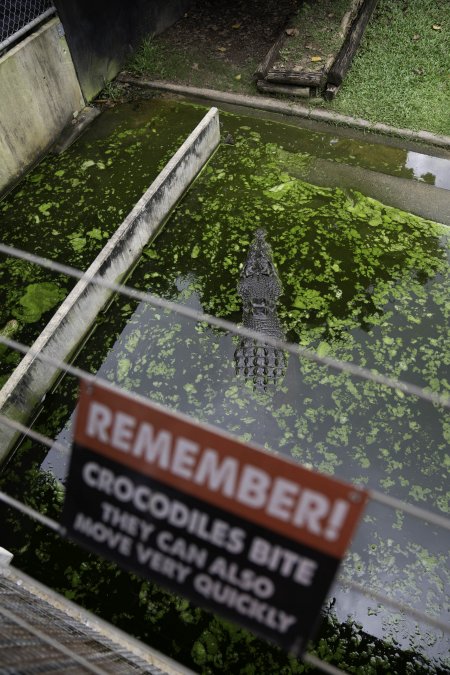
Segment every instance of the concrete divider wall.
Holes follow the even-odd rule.
[[[46,356],[62,361],[67,360],[87,332],[111,294],[109,290],[90,282],[97,275],[107,282],[115,282],[121,278],[139,257],[144,246],[156,235],[173,207],[216,149],[220,140],[219,115],[216,108],[211,108],[135,206],[62,304],[31,348]],[[58,368],[27,354],[0,391],[0,413],[20,422],[26,422],[59,374]],[[18,433],[6,426],[0,426],[0,463],[6,459]]]
[[[32,165],[40,158],[55,141],[64,127],[72,120],[74,114],[84,107],[83,97],[59,19],[55,17],[6,53],[0,59],[0,194],[8,189]]]

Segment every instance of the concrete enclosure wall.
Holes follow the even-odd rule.
[[[140,256],[143,248],[157,233],[173,207],[216,149],[220,141],[219,116],[217,108],[211,108],[135,206],[67,297],[19,365],[0,391],[0,413],[18,422],[26,422],[60,372],[57,367],[39,359],[38,354],[60,361],[67,360],[91,326],[100,310],[111,295],[111,290],[92,282],[94,277],[113,284],[124,275]],[[0,463],[6,458],[18,433],[6,425],[0,425]]]
[[[21,177],[21,175],[45,153],[72,118],[73,114],[84,107],[83,97],[59,19],[54,18],[2,56],[0,60],[0,194]]]

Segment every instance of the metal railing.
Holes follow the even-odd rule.
[[[29,31],[50,16],[56,12],[56,10],[51,0],[3,0],[0,4],[0,52],[10,47]]]
[[[113,626],[101,620],[35,581],[19,570],[0,564],[0,629],[1,655],[0,674],[21,673],[25,674],[51,672],[92,673],[99,675],[176,675],[194,675],[191,671],[171,661],[146,645],[139,643]]]
[[[450,405],[449,398],[407,382],[402,381],[368,370],[357,365],[321,355],[293,344],[275,340],[264,335],[264,342],[271,343],[296,355],[352,376],[375,382],[390,389],[399,390],[405,394],[448,409]],[[245,328],[216,317],[209,316],[190,308],[123,285],[118,285],[106,282],[100,277],[94,276],[90,282],[121,294],[131,299],[138,300],[159,308],[227,330],[234,334],[261,340],[261,335]],[[389,592],[382,592],[375,588],[367,587],[341,574],[337,581],[355,592],[376,600],[385,607],[400,612],[414,620],[433,627],[444,634],[450,632],[450,628],[444,620],[425,611],[421,608],[416,608],[391,596]],[[446,531],[450,530],[450,520],[442,515],[406,502],[376,490],[369,490],[371,500],[378,502],[392,509],[396,509]],[[83,380],[101,382],[104,386],[114,389],[119,388],[110,382],[102,379],[74,366],[45,355],[28,346],[0,335],[0,343],[23,354],[30,353],[33,357]],[[0,253],[22,259],[78,279],[83,277],[84,272],[5,245],[0,243]],[[64,528],[57,522],[29,507],[0,490],[0,502],[18,510],[64,537],[66,533]],[[63,451],[68,451],[65,446],[4,415],[0,415],[0,424],[11,428],[49,447],[60,446]],[[331,675],[343,675],[344,671],[310,653],[305,653],[302,658],[305,662]]]

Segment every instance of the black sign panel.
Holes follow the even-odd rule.
[[[211,453],[196,469],[191,490],[180,490],[176,483],[181,475],[188,478],[188,467],[193,468],[196,434],[183,438],[183,455],[174,449],[172,470],[179,476],[170,478],[167,450],[168,426],[166,419],[164,436],[155,434],[151,443],[146,429],[146,462],[152,457],[153,467],[138,471],[135,465],[136,456],[114,454],[118,448],[124,454],[134,415],[123,412],[124,400],[120,400],[122,420],[129,427],[114,427],[112,418],[106,413],[105,401],[111,406],[111,391],[102,399],[102,390],[96,387],[95,396],[91,393],[82,397],[70,467],[63,521],[71,538],[88,548],[117,562],[123,567],[150,579],[243,626],[298,655],[312,634],[323,602],[339,565],[340,555],[330,555],[328,542],[318,547],[311,545],[319,520],[318,509],[325,508],[320,494],[305,487],[292,519],[313,531],[294,538],[273,527],[267,513],[262,517],[252,513],[263,507],[262,498],[266,493],[272,513],[285,520],[291,503],[295,484],[279,477],[270,496],[266,484],[262,490],[261,477],[280,464],[294,470],[307,471],[274,457],[260,463],[267,471],[256,467],[243,488],[243,469],[237,495],[243,504],[232,510],[224,508],[225,496],[231,499],[233,454],[242,444],[219,435],[214,440],[225,442],[222,464],[215,464],[215,473],[206,473],[206,467],[211,467]],[[331,527],[345,511],[342,499],[337,499],[321,516],[325,526],[321,538],[338,538],[337,530],[333,535]],[[267,458],[266,453],[243,446],[243,457]],[[191,424],[177,417],[172,426],[171,439],[180,423],[185,433]],[[303,515],[306,495],[312,505],[308,518]],[[92,448],[88,447],[85,437],[96,435]],[[205,447],[209,453],[215,452],[208,437]],[[198,486],[203,475],[207,484]],[[364,502],[364,493],[355,492],[360,498]],[[108,428],[113,435],[107,438]]]

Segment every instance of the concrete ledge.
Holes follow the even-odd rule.
[[[384,204],[395,207],[424,218],[429,219],[450,226],[450,191],[429,184],[397,176],[392,176],[367,169],[342,163],[333,162],[319,158],[314,158],[310,164],[302,170],[289,166],[288,160],[281,164],[290,174],[308,182],[325,187],[336,187],[357,190],[368,196],[380,201]]]
[[[170,211],[213,153],[220,141],[219,116],[216,108],[211,108],[128,215],[57,311],[33,345],[33,350],[62,361],[67,360],[88,330],[100,310],[111,295],[111,291],[91,283],[95,274],[110,282],[117,282],[140,256],[143,248],[162,226]],[[0,412],[15,420],[25,422],[57,377],[59,370],[27,354],[0,391]],[[6,458],[18,434],[6,426],[0,428],[0,463]]]
[[[92,106],[86,106],[80,113],[62,132],[55,145],[50,149],[53,154],[59,155],[66,151],[87,129],[91,123],[101,112],[99,109]]]
[[[170,83],[134,77],[126,73],[122,73],[117,77],[119,81],[143,87],[199,99],[247,107],[287,115],[294,116],[335,125],[339,125],[361,130],[409,140],[439,147],[450,149],[450,136],[440,135],[425,131],[416,131],[394,127],[380,123],[373,123],[367,120],[344,115],[332,111],[310,107],[296,102],[276,100],[268,97],[237,94]]]
[[[6,549],[0,546],[0,568],[5,567],[7,567],[11,562],[13,558],[13,554]]]

